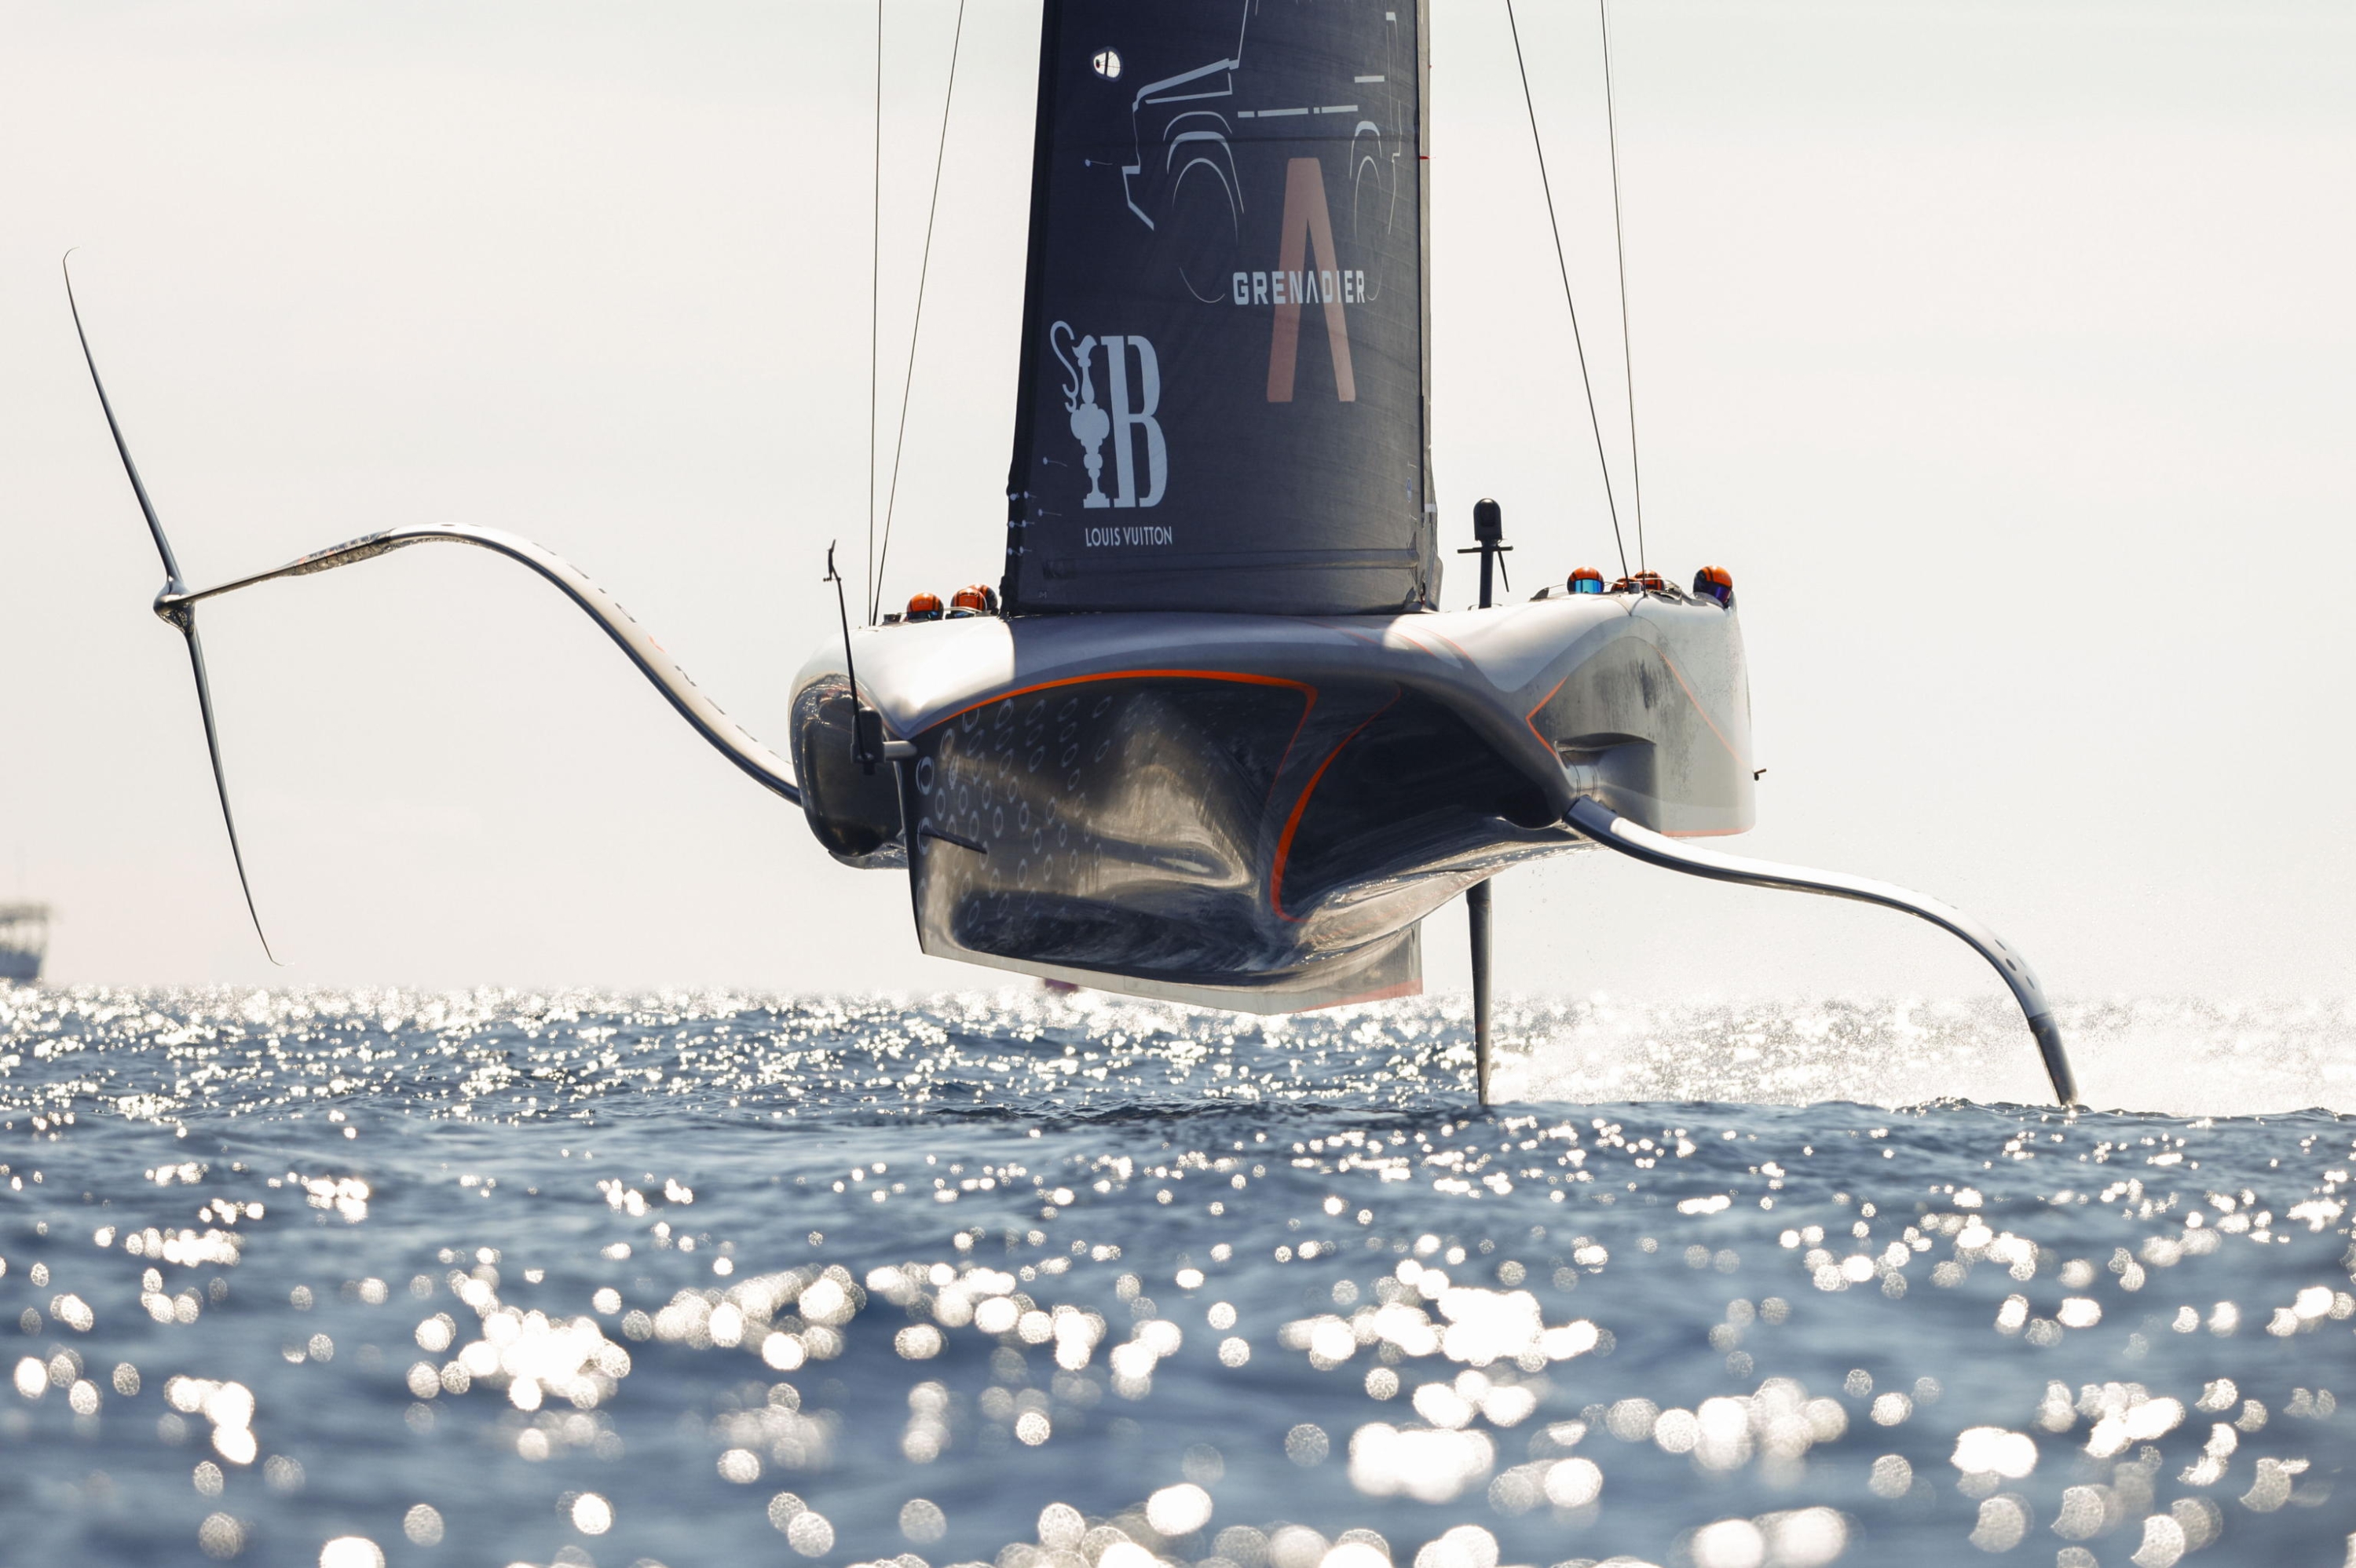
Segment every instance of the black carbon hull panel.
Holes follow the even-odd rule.
[[[1280,1010],[1420,989],[1409,936],[1417,922],[1468,885],[1514,859],[1578,847],[1577,836],[1548,827],[1545,801],[1440,708],[1389,685],[1334,690],[1263,677],[1207,675],[1101,678],[1009,696],[969,709],[916,737],[916,758],[901,765],[902,813],[911,831],[911,896],[926,952],[1030,972],[1121,976],[1239,1006]]]

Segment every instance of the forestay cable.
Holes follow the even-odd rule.
[[[1505,0],[1547,205],[1586,398],[1622,577],[1628,576],[1628,567],[1603,440],[1568,274],[1568,267],[1554,202],[1512,0]]]
[[[876,535],[876,462],[878,440],[878,377],[880,301],[880,193],[884,2],[877,0],[874,62],[873,153],[871,202],[871,336],[869,373],[870,432],[866,551],[871,625],[875,619]]]
[[[1599,20],[1601,29],[1613,207],[1615,252],[1618,264],[1619,301],[1622,338],[1624,382],[1628,411],[1634,520],[1639,537],[1639,571],[1649,569],[1643,509],[1636,408],[1633,387],[1633,348],[1629,325],[1627,283],[1616,143],[1616,115],[1614,107],[1608,14],[1609,0],[1599,0]]]
[[[965,0],[959,0],[955,27],[924,245],[895,443],[894,463],[886,497],[882,543],[873,566],[870,609],[871,624],[879,612],[896,499],[896,489],[905,443],[905,424],[910,402],[928,272],[930,245],[933,237],[960,46]]]

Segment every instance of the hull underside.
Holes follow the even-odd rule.
[[[1038,691],[972,709],[917,738],[918,757],[900,766],[902,820],[914,826],[910,891],[926,952],[1099,984],[1107,975],[1150,982],[1158,995],[1260,1010],[1288,1010],[1419,990],[1415,923],[1460,891],[1516,859],[1569,848],[1580,840],[1552,822],[1543,796],[1472,738],[1462,722],[1427,699],[1380,687],[1310,691],[1206,677],[1126,678]]]
[[[849,680],[823,656],[806,670],[796,697],[794,750],[813,829],[840,860],[907,869],[918,939],[927,954],[1124,992],[1257,1012],[1290,1011],[1419,991],[1419,922],[1461,891],[1517,861],[1589,847],[1562,819],[1570,799],[1590,794],[1666,832],[1737,832],[1749,824],[1747,704],[1732,615],[1664,595],[1655,604],[1532,605],[1464,615],[1303,620],[1237,616],[1105,616],[881,627],[856,639],[861,694],[882,713],[895,758],[867,772],[851,757],[852,708]]]

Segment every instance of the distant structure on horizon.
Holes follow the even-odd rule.
[[[50,911],[45,903],[0,904],[0,982],[31,984],[39,980],[47,948]]]

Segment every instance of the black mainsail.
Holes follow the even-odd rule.
[[[1129,0],[1046,0],[1044,23],[1024,326],[1003,594],[1009,611],[1209,610],[1339,614],[1421,608],[1436,600],[1440,576],[1428,453],[1422,0],[1209,0],[1146,5]]]

